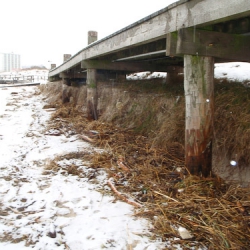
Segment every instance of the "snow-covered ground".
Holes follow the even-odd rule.
[[[43,175],[44,167],[49,163],[49,159],[72,152],[88,152],[94,150],[89,144],[80,140],[73,134],[54,136],[50,133],[46,133],[46,124],[54,109],[43,109],[44,103],[42,95],[37,95],[38,88],[34,86],[22,87],[5,87],[0,84],[0,201],[0,249],[13,250],[35,249],[40,250],[67,249],[75,250],[108,249],[128,249],[139,250],[161,249],[166,246],[164,242],[150,240],[150,230],[152,226],[147,220],[138,218],[133,216],[134,208],[125,203],[115,200],[114,196],[105,195],[98,191],[103,188],[109,189],[106,184],[107,178],[105,170],[98,170],[94,180],[89,180],[88,176],[93,170],[87,167],[85,163],[78,159],[67,160],[62,158],[59,162],[63,170]],[[250,80],[250,64],[246,63],[215,64],[215,78],[227,78],[231,80],[244,81]],[[64,169],[73,164],[86,173],[82,178],[76,176],[68,175]],[[161,73],[150,74],[145,72],[133,75],[138,78],[155,77],[163,77]]]
[[[0,249],[10,250],[35,249],[43,250],[66,249],[76,250],[107,249],[162,249],[164,243],[150,240],[150,223],[144,219],[137,218],[133,216],[134,209],[131,205],[115,200],[114,196],[104,195],[97,190],[104,187],[108,189],[106,185],[106,173],[102,170],[98,170],[96,179],[88,181],[88,173],[92,171],[79,159],[68,160],[64,159],[60,161],[62,171],[43,175],[44,168],[48,163],[48,159],[71,152],[78,152],[95,150],[88,144],[78,139],[76,135],[61,136],[53,136],[45,132],[46,122],[53,110],[43,108],[44,103],[41,95],[36,95],[37,86],[24,87],[0,88],[0,160]],[[73,164],[84,170],[86,175],[81,178],[66,173],[63,169]]]

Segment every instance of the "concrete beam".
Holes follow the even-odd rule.
[[[158,39],[165,36],[165,38],[168,33],[176,31],[184,27],[194,27],[202,26],[228,20],[239,17],[250,15],[250,1],[246,0],[202,0],[193,0],[191,1],[180,1],[176,3],[176,5],[171,6],[161,11],[158,15],[147,18],[138,22],[137,23],[126,28],[121,31],[114,34],[104,40],[102,40],[93,47],[88,48],[83,59],[92,58],[96,56],[105,55],[123,48],[131,47],[137,44],[141,44]]]
[[[159,65],[146,62],[113,62],[106,60],[86,60],[81,62],[81,66],[84,70],[89,68],[94,69],[102,69],[107,70],[122,71],[133,72],[152,71],[167,71],[167,65]]]
[[[87,77],[87,73],[85,72],[79,72],[81,73],[76,72],[72,72],[66,73],[68,72],[63,72],[59,74],[59,77],[62,78],[72,78],[70,79],[75,78],[75,79],[78,78],[85,78]]]
[[[176,55],[183,55],[187,54],[191,55],[208,56],[224,59],[240,61],[250,61],[250,37],[248,36],[228,34],[219,32],[208,31],[200,30],[193,28],[191,29],[182,29],[178,31],[178,34],[176,48]],[[168,53],[172,54],[174,46],[170,46]],[[174,40],[172,34],[172,41]]]
[[[52,82],[54,81],[58,81],[61,80],[58,75],[54,75],[56,76],[50,76],[49,75],[48,80]]]
[[[166,49],[166,37],[162,38],[162,39],[144,44],[139,45],[122,50],[118,51],[112,55],[108,55],[108,59],[115,61],[128,60],[126,59],[132,60],[136,60],[140,59],[153,57],[164,54]]]
[[[168,56],[173,57],[177,55],[176,51],[177,47],[177,40],[178,36],[177,32],[174,32],[167,34],[166,47],[166,56]]]
[[[166,50],[165,49],[163,50],[150,52],[141,54],[137,54],[132,56],[127,57],[118,59],[115,61],[119,62],[124,61],[139,60],[148,59],[152,58],[151,59],[155,57],[162,56],[166,54]]]

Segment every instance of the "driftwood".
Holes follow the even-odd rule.
[[[6,207],[16,214],[19,214],[23,212],[17,210],[10,207]]]
[[[79,137],[83,140],[89,142],[94,142],[94,140],[85,135],[80,135]]]
[[[118,164],[120,168],[124,171],[128,172],[131,170],[126,166],[125,165],[122,161],[118,161]]]
[[[240,201],[237,201],[236,204],[239,210],[242,214],[246,213],[246,209],[245,209]]]
[[[124,159],[121,155],[118,159],[117,164],[118,162],[118,165],[123,171],[128,172],[131,170],[123,163],[124,161]]]
[[[127,198],[121,193],[118,191],[117,190],[114,185],[111,181],[111,180],[110,178],[107,182],[107,183],[115,194],[119,197],[118,198],[125,202],[138,208],[142,207],[142,205],[134,201],[132,201]]]
[[[173,201],[178,202],[179,202],[179,201],[166,195],[156,191],[153,191],[153,192],[166,198]]]

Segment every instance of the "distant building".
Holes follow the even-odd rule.
[[[0,53],[0,72],[10,71],[14,69],[19,69],[21,68],[20,55],[11,53]]]

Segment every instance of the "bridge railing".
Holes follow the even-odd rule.
[[[7,82],[14,83],[22,82],[26,81],[33,82],[36,80],[36,81],[45,80],[45,81],[48,80],[48,75],[25,75],[27,76],[21,75],[0,75],[0,84],[3,83],[9,83]]]

